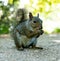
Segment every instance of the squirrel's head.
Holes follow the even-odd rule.
[[[38,16],[33,16],[31,12],[29,14],[29,20],[32,27],[35,28],[40,27],[38,28],[42,29],[42,20],[39,18],[39,14],[36,15]]]

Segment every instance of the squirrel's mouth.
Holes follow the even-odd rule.
[[[36,26],[38,27],[34,27],[37,28],[39,30],[43,29],[42,28],[42,26]]]
[[[35,27],[41,29],[43,28],[42,25],[40,25],[40,24]]]

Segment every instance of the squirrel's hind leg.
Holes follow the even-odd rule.
[[[20,36],[18,32],[16,30],[13,35],[14,35],[13,38],[14,38],[14,42],[16,46],[17,50],[21,51],[25,49],[23,47],[22,45],[22,41],[20,41]]]

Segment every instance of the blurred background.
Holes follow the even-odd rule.
[[[34,14],[32,15],[36,15],[38,12],[40,15],[41,20],[42,18],[43,24],[43,31],[44,29],[45,33],[49,34],[54,33],[60,33],[60,0],[0,0],[0,34],[8,34],[9,33],[9,29],[11,21],[13,21],[13,19],[11,19],[15,10],[19,8],[25,8],[29,10],[27,11],[30,11]]]

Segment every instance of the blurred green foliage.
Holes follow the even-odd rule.
[[[60,28],[56,28],[53,32],[54,33],[60,33]]]
[[[39,12],[42,16],[44,16],[45,19],[43,20],[49,19],[47,18],[54,20],[56,20],[51,18],[55,18],[58,17],[56,15],[57,11],[59,14],[60,11],[59,6],[57,10],[56,5],[56,4],[60,4],[60,0],[29,0],[30,3],[25,5],[24,6],[28,9],[35,15],[37,15],[35,14]],[[9,33],[9,27],[11,20],[10,22],[9,15],[10,17],[11,13],[12,15],[15,10],[15,8],[16,10],[20,3],[19,1],[21,0],[8,0],[8,4],[7,5],[3,5],[5,4],[1,1],[0,2],[0,12],[2,11],[3,14],[1,15],[1,12],[0,14],[0,34],[5,33]],[[60,28],[54,28],[56,29],[52,32],[59,33],[60,32]],[[13,8],[13,11],[10,11],[11,8]],[[59,18],[58,20],[60,20]],[[47,31],[46,33],[48,33]],[[24,4],[24,3],[23,2],[23,4]],[[54,14],[51,14],[52,13]],[[54,16],[55,17],[53,17],[53,16]],[[45,25],[44,24],[44,26],[45,26]]]
[[[15,10],[11,11],[10,12],[10,8],[14,7],[12,8],[14,9],[16,4],[14,3],[18,0],[10,0],[7,5],[6,4],[5,6],[3,1],[0,1],[0,13],[1,11],[0,18],[0,34],[4,34],[9,33],[9,26],[11,21],[10,21],[9,17],[14,11]],[[11,3],[11,1],[12,1],[12,2]]]
[[[9,32],[8,28],[10,27],[4,24],[3,23],[0,27],[0,34],[5,34],[9,33]]]

